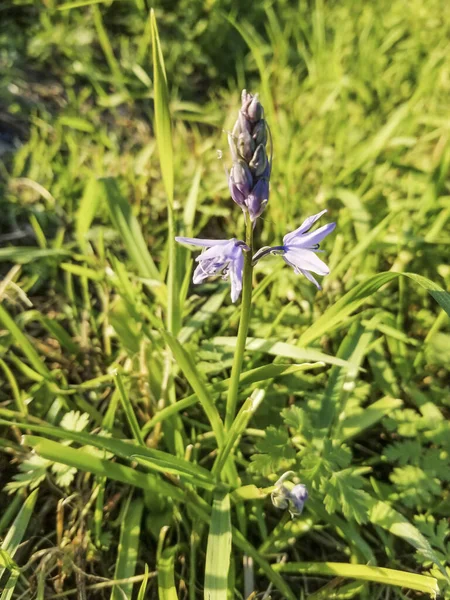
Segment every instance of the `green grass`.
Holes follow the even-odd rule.
[[[450,125],[448,103],[450,88],[450,18],[443,1],[263,2],[249,8],[234,0],[157,2],[152,14],[145,0],[94,2],[12,0],[7,10],[0,6],[0,211],[0,600],[199,598],[311,598],[401,599],[450,595],[450,401],[450,264]],[[257,264],[254,271],[252,309],[233,425],[224,426],[241,306],[231,304],[228,284],[218,279],[191,286],[192,253],[173,243],[173,236],[244,237],[244,218],[229,196],[224,167],[230,166],[226,132],[234,127],[242,87],[260,94],[274,141],[270,202],[254,230],[255,246],[276,245],[308,216],[326,208],[337,229],[322,245],[331,271],[320,292],[273,256]],[[270,502],[275,483],[288,470],[309,487],[303,515],[293,520]]]

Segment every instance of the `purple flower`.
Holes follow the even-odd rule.
[[[271,494],[271,499],[274,506],[280,509],[288,509],[292,518],[300,515],[303,511],[304,505],[308,498],[308,492],[307,487],[303,484],[299,484],[293,485],[290,481],[286,486],[283,482],[291,476],[296,474],[292,471],[288,471],[281,476],[275,484],[274,489]]]
[[[254,264],[265,255],[270,254],[281,254],[286,263],[292,267],[297,274],[302,274],[310,281],[316,285],[318,289],[322,289],[320,285],[313,276],[310,271],[320,275],[325,275],[329,274],[329,268],[323,261],[319,259],[316,253],[320,252],[319,247],[321,241],[330,233],[335,229],[336,223],[330,223],[323,226],[318,229],[311,232],[309,231],[315,222],[327,211],[324,210],[319,213],[306,219],[301,226],[294,231],[285,235],[283,239],[283,246],[265,247],[260,250],[254,255],[253,260]]]
[[[243,254],[243,250],[249,250],[249,248],[245,243],[234,238],[227,240],[201,239],[197,238],[175,237],[176,241],[190,245],[206,247],[207,249],[195,259],[199,263],[194,272],[193,277],[193,284],[201,283],[206,278],[222,273],[224,280],[230,275],[231,285],[231,296],[232,302],[236,302],[242,290],[242,282],[244,259]]]
[[[329,274],[329,268],[316,254],[319,250],[319,244],[325,237],[335,229],[336,223],[331,223],[327,224],[312,232],[309,231],[313,224],[327,211],[324,210],[319,213],[306,219],[301,226],[294,231],[285,235],[283,241],[282,255],[286,263],[292,267],[297,274],[302,274],[320,289],[321,287],[314,277],[311,275],[310,271],[320,275],[325,275]]]
[[[304,484],[297,484],[290,490],[288,499],[290,504],[290,508],[289,509],[292,517],[296,516],[301,514],[305,503],[308,498],[308,490]]]

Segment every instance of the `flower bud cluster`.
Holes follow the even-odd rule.
[[[271,161],[268,157],[266,147],[268,139],[268,128],[264,116],[264,111],[257,94],[253,95],[243,89],[242,96],[242,105],[232,133],[228,135],[233,162],[228,178],[229,187],[232,198],[244,211],[248,213],[252,222],[260,216],[268,202],[269,196],[269,183],[271,168]]]

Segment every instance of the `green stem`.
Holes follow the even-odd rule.
[[[253,244],[253,225],[248,215],[246,215],[246,243],[251,250],[244,253],[243,285],[242,296],[241,313],[237,341],[231,374],[226,406],[225,425],[225,431],[229,430],[234,420],[236,412],[238,393],[238,388],[247,336],[250,318],[252,294],[252,276],[253,268],[252,264]]]

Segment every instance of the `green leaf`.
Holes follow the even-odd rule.
[[[96,215],[99,205],[100,197],[97,179],[93,177],[88,182],[83,193],[76,216],[76,220],[75,231],[80,247],[84,249],[86,245],[86,236]]]
[[[178,600],[175,584],[175,578],[174,573],[175,563],[176,547],[166,548],[161,554],[157,562],[158,582],[158,586],[159,600]]]
[[[292,466],[295,461],[295,451],[290,442],[287,431],[283,428],[276,428],[270,425],[266,430],[266,436],[257,442],[256,449],[259,453],[251,456],[252,461],[248,468],[249,472],[267,477],[268,476],[279,471],[287,470]]]
[[[436,598],[439,591],[437,580],[433,577],[418,574],[409,572],[372,566],[354,564],[326,562],[324,563],[311,563],[307,562],[301,563],[290,562],[286,563],[280,563],[272,567],[278,572],[301,575],[317,575],[356,579],[373,582],[381,584],[397,586],[419,591],[430,594],[432,598]]]
[[[62,259],[70,256],[70,252],[66,250],[60,249],[29,247],[8,247],[4,248],[0,248],[0,262],[4,261],[19,264],[24,264],[38,260],[48,258],[52,258],[56,257]]]
[[[143,473],[126,466],[115,463],[98,457],[93,452],[83,448],[75,449],[46,439],[33,436],[25,435],[23,439],[24,444],[34,448],[35,452],[42,457],[53,462],[59,462],[85,472],[107,477],[110,479],[156,493],[165,493],[169,496],[183,500],[185,494],[176,487],[149,473]]]
[[[365,483],[363,478],[358,473],[358,469],[344,469],[333,473],[324,486],[325,495],[324,500],[324,505],[329,513],[333,513],[337,511],[341,511],[347,519],[354,519],[360,524],[367,522],[368,514],[368,503],[371,499],[370,495],[365,492],[361,489]]]
[[[371,523],[389,531],[390,533],[403,539],[411,545],[423,556],[434,563],[439,569],[446,579],[450,581],[446,572],[437,555],[428,541],[418,529],[413,525],[402,515],[385,502],[373,500],[369,508],[369,519]]]
[[[137,219],[133,214],[130,204],[122,195],[115,179],[111,178],[102,178],[97,181],[97,193],[100,199],[105,202],[108,208],[111,220],[115,228],[120,235],[130,256],[138,271],[142,277],[159,281],[161,277],[149,252]],[[161,289],[155,286],[155,294]]]
[[[223,423],[206,386],[199,374],[192,358],[184,349],[175,337],[169,333],[161,330],[161,334],[167,344],[170,348],[178,364],[197,396],[202,406],[214,432],[219,448],[223,445],[224,438]]]
[[[29,361],[32,367],[42,376],[47,379],[51,379],[51,375],[45,364],[31,343],[26,336],[17,325],[3,306],[0,303],[0,323],[2,323],[11,334],[16,344]]]
[[[298,360],[320,362],[337,365],[343,367],[348,365],[347,361],[323,353],[314,349],[309,349],[274,340],[248,337],[246,343],[246,351],[267,353],[271,355]],[[212,339],[212,343],[217,346],[235,348],[237,341],[237,337],[216,337]]]
[[[230,565],[232,534],[231,527],[230,504],[230,498],[228,493],[218,492],[214,495],[213,501],[206,556],[205,579],[205,585],[204,596],[205,600],[227,600],[228,584],[228,574]]]
[[[140,428],[131,402],[126,391],[120,374],[118,372],[114,377],[115,384],[118,391],[122,406],[124,412],[129,426],[136,442],[141,446],[146,446],[143,437],[142,437]]]
[[[137,562],[141,528],[141,523],[144,505],[143,501],[140,497],[131,501],[131,494],[128,499],[123,520],[121,526],[120,538],[114,576],[114,579],[119,580],[127,579],[134,576]],[[128,599],[132,598],[133,583],[124,583],[114,587],[111,596],[111,600],[123,600],[125,594]]]
[[[164,63],[164,58],[162,53],[154,10],[151,9],[150,17],[151,23],[152,52],[153,60],[155,119],[155,124],[156,136],[160,159],[161,170],[170,210],[172,209],[173,199],[173,156],[171,123],[169,105],[169,97],[166,73]]]
[[[112,455],[131,461],[145,461],[146,467],[162,473],[170,473],[191,481],[193,480],[207,484],[209,489],[212,483],[210,471],[200,466],[186,460],[155,449],[139,446],[130,442],[109,437],[73,431],[67,431],[56,427],[19,423],[9,423],[0,419],[0,423],[12,425],[65,440],[70,439],[80,444],[84,444],[87,448],[77,450],[81,454],[90,452],[88,447],[92,446]],[[45,438],[32,438],[35,443]],[[114,463],[107,463],[116,466],[122,466]],[[73,464],[60,460],[65,464]],[[176,494],[181,498],[183,494]],[[160,485],[164,487],[164,481]],[[168,484],[170,489],[174,487]],[[82,467],[82,470],[89,470]],[[174,488],[175,491],[180,491]]]
[[[14,560],[15,554],[24,537],[35,506],[38,494],[38,490],[36,489],[26,498],[20,511],[14,520],[1,544],[0,549],[5,557],[7,555],[10,560]],[[17,578],[18,577],[14,576],[14,581],[9,583],[9,587],[7,584],[9,577],[7,579],[5,583],[9,590],[14,589]],[[5,564],[4,566],[0,565],[0,579],[4,576],[5,570],[10,568]]]
[[[342,422],[340,428],[339,439],[343,441],[361,434],[362,432],[371,427],[378,422],[384,417],[404,404],[402,400],[389,397],[385,397],[368,406],[360,409],[355,413],[345,418]]]

